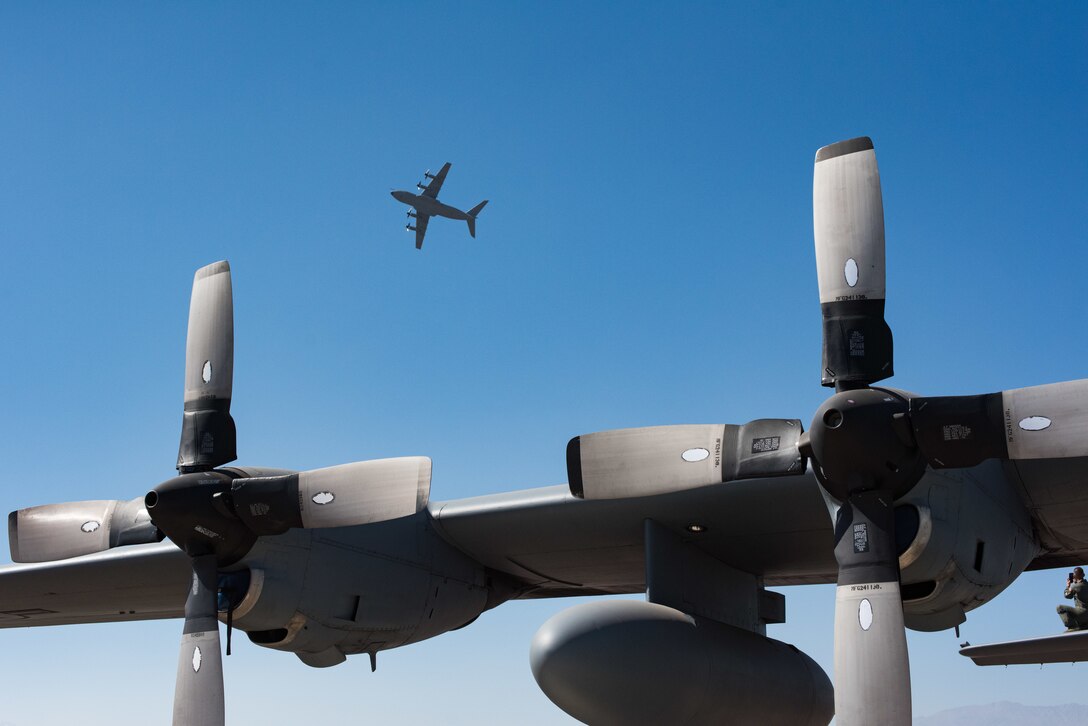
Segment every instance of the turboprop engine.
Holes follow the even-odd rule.
[[[545,623],[534,636],[529,660],[540,689],[559,707],[578,720],[595,725],[742,723],[790,726],[825,726],[834,714],[833,688],[826,674],[812,659],[792,646],[749,631],[691,615],[663,605],[643,601],[617,600],[583,604],[564,610]]]
[[[911,544],[899,555],[905,625],[914,630],[935,631],[959,625],[966,619],[965,613],[994,598],[1022,573],[1040,550],[1032,531],[1031,520],[1002,462],[989,461],[970,469],[930,471],[918,486],[896,505],[897,532]]]

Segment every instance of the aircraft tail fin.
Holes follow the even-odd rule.
[[[467,212],[468,217],[467,222],[471,236],[475,239],[475,225],[476,217],[488,202],[488,200],[484,200]]]

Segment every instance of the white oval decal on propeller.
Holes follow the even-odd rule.
[[[1040,431],[1049,427],[1052,422],[1049,418],[1042,416],[1030,416],[1019,421],[1019,427],[1026,431]]]
[[[202,655],[199,646],[194,647],[194,652],[192,660],[192,665],[194,672],[199,672],[201,666],[202,660]]]
[[[211,379],[212,375],[212,365],[210,360],[206,360],[203,365],[202,372],[202,379],[205,384],[209,383]]]
[[[93,533],[99,529],[101,525],[98,521],[91,520],[84,523],[80,528],[82,532],[87,533]]]
[[[697,462],[705,460],[709,455],[709,450],[702,448],[692,448],[682,452],[682,459],[687,462]]]
[[[868,599],[863,599],[860,604],[859,609],[859,622],[863,631],[867,631],[871,627],[873,620],[873,613],[871,604]]]
[[[859,269],[857,263],[853,258],[849,258],[846,262],[844,270],[844,273],[847,284],[851,287],[856,286],[859,276]]]
[[[335,495],[333,493],[326,491],[316,493],[312,498],[313,502],[319,505],[324,505],[330,503],[335,499]]]

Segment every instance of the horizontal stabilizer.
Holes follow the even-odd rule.
[[[978,665],[999,665],[1088,662],[1088,629],[1035,638],[974,646],[969,645],[960,649],[960,654],[970,658]]]

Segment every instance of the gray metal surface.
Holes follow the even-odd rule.
[[[867,148],[822,159],[818,156],[814,167],[813,214],[818,281],[821,304],[844,300],[879,299],[885,298],[885,238],[881,188],[875,153],[871,145]]]
[[[225,720],[224,683],[217,615],[217,562],[215,554],[192,558],[193,577],[186,601],[184,627],[180,645],[174,695],[173,726],[222,726]]]
[[[797,447],[802,428],[799,420],[759,419],[743,425],[725,424],[675,425],[613,430],[582,435],[572,440],[567,447],[568,478],[572,493],[587,500],[646,496],[699,487],[744,478],[772,476],[803,472],[803,461]]]
[[[195,274],[190,309],[186,347],[184,402],[191,403],[205,399],[229,400],[232,395],[233,362],[233,314],[232,289],[229,262],[220,261],[199,269]]]
[[[425,507],[429,497],[431,474],[431,460],[426,457],[402,457],[351,463],[299,473],[299,499],[303,525],[307,528],[335,527],[363,524],[415,514]]]
[[[604,593],[644,592],[643,521],[649,516],[680,532],[691,523],[703,523],[708,529],[694,538],[699,548],[726,564],[763,577],[767,586],[834,582],[836,569],[825,502],[812,475],[743,481],[643,499],[588,501],[573,498],[565,485],[429,504],[442,538],[490,569],[509,575],[519,585],[515,597],[555,597]],[[929,554],[905,564],[904,578],[928,579],[935,573],[951,573],[957,583],[915,603],[921,614],[935,613],[964,599],[991,598],[1010,582],[1000,577],[1002,552],[999,532],[1037,531],[1043,549],[1028,567],[1072,566],[1088,559],[1088,459],[1028,460],[1002,466],[992,462],[969,472],[930,472],[909,496],[939,510],[941,519]],[[190,570],[186,558],[173,544],[131,546],[58,562],[0,567],[0,628],[180,617]],[[328,549],[316,561],[329,559],[330,577],[339,567],[361,572],[393,557],[399,547],[415,553],[419,545],[399,538],[376,540],[379,527],[400,528],[399,521],[359,528],[364,544],[346,544]],[[1024,500],[1030,520],[979,529],[979,522],[994,522],[993,512],[978,508],[988,502],[1001,511],[1010,507],[1003,471],[1011,474],[1015,493]],[[986,561],[983,589],[963,590],[980,578],[971,568],[977,539],[986,540],[995,557]],[[1034,547],[1030,537],[1009,536],[1009,550],[1019,562],[1024,547]],[[304,577],[304,564],[296,578],[281,584],[296,591]],[[977,484],[966,488],[949,478],[977,478]],[[368,580],[358,582],[358,595],[373,587]],[[290,561],[290,549],[277,554],[274,561]],[[936,535],[946,531],[955,535],[954,544]],[[295,535],[267,539],[283,543]]]
[[[1088,379],[1071,381],[1004,391],[1002,396],[1006,417],[1006,429],[1009,458],[1014,459],[1035,459],[1088,456]]]
[[[867,726],[871,724],[886,726],[911,726],[910,675],[899,582],[882,582],[857,585],[840,585],[836,591],[835,617],[834,676],[840,687],[835,690],[835,721],[843,726]]]
[[[546,622],[533,638],[529,662],[539,686],[555,704],[580,721],[598,726],[723,723],[792,726],[825,726],[833,715],[831,683],[813,660],[791,646],[744,630],[693,617],[675,609],[646,602],[615,600],[589,603],[566,609]]]
[[[152,524],[140,497],[129,501],[103,500],[60,503],[33,507],[12,512],[9,516],[9,541],[12,560],[16,562],[40,562],[63,559],[106,550],[121,544],[153,543],[162,539]]]
[[[189,558],[169,541],[157,544],[130,546],[61,561],[0,567],[0,628],[26,627],[96,622],[110,622],[181,617],[191,572]]]
[[[521,597],[535,597],[644,592],[643,521],[648,517],[680,531],[694,524],[706,527],[696,538],[699,547],[722,562],[763,577],[767,585],[834,582],[836,567],[831,551],[832,537],[826,508],[814,476],[810,475],[738,481],[651,497],[591,501],[574,498],[565,485],[431,504],[438,530],[457,547],[492,569],[508,573],[532,586]]]
[[[756,575],[728,566],[704,552],[695,544],[693,535],[684,536],[649,518],[645,522],[646,572],[647,601],[765,636],[767,622],[784,622],[784,597],[780,594],[766,591]]]
[[[580,474],[583,496],[588,499],[603,499],[652,495],[723,482],[722,465],[722,446],[724,425],[720,424],[659,426],[603,431],[580,436]]]
[[[1049,636],[981,645],[971,645],[961,648],[960,654],[970,658],[978,665],[1002,665],[1080,662],[1088,661],[1088,631],[1073,631]]]

